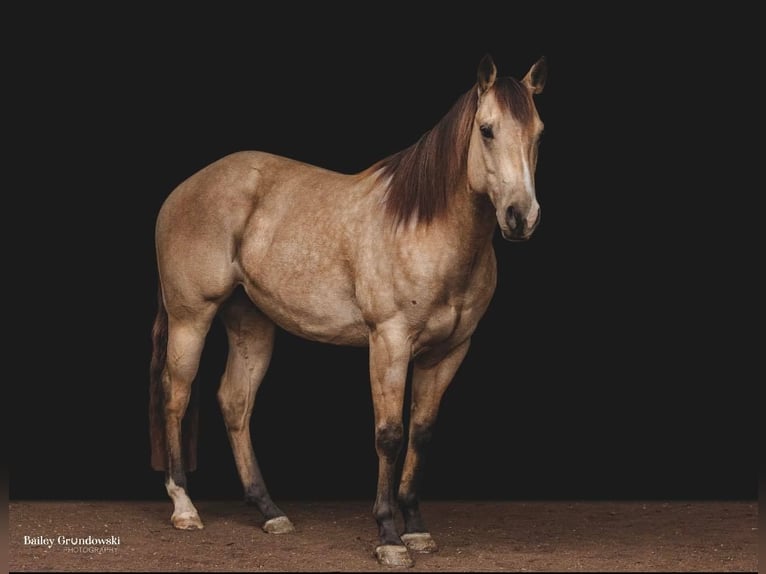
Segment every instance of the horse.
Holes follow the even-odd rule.
[[[264,518],[263,531],[280,535],[294,530],[294,525],[269,495],[253,450],[249,428],[255,397],[270,361],[276,327],[312,341],[368,348],[378,472],[373,514],[380,538],[374,554],[382,566],[412,566],[412,552],[434,552],[438,548],[420,513],[418,484],[424,456],[444,393],[469,349],[471,338],[490,302],[496,286],[497,265],[492,242],[496,222],[505,240],[527,241],[541,220],[534,186],[539,140],[544,127],[532,97],[542,92],[548,72],[544,57],[536,61],[521,80],[500,76],[489,53],[479,61],[476,84],[460,96],[443,118],[412,145],[355,174],[344,174],[262,151],[240,151],[220,158],[184,180],[167,196],[156,217],[155,242],[158,273],[158,309],[152,330],[153,349],[150,371],[150,436],[152,469],[165,472],[165,488],[173,503],[172,524],[176,529],[197,530],[204,526],[188,494],[186,472],[196,469],[197,409],[192,386],[210,324],[218,315],[226,328],[229,351],[217,395],[247,503],[256,506]],[[406,442],[403,422],[404,385],[412,362],[411,413]],[[405,441],[406,453],[397,489],[395,466]],[[404,521],[401,535],[395,525],[397,505]]]

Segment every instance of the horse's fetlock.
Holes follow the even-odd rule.
[[[418,507],[418,498],[416,494],[412,491],[405,492],[400,492],[398,495],[398,502],[401,508],[411,508],[413,509]]]

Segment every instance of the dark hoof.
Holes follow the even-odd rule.
[[[261,529],[270,534],[286,534],[294,531],[295,529],[290,520],[285,516],[278,516],[265,522]]]
[[[414,552],[423,553],[432,553],[438,551],[438,546],[430,534],[426,532],[420,532],[416,533],[406,533],[401,535],[401,539],[408,549]]]
[[[391,567],[412,567],[414,563],[413,562],[406,547],[397,545],[383,545],[376,547],[375,552],[377,560],[380,565]]]

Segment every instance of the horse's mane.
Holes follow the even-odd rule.
[[[385,210],[396,224],[405,223],[413,219],[427,224],[446,211],[450,194],[458,189],[457,183],[465,176],[471,130],[478,103],[478,88],[475,84],[471,89],[462,95],[442,119],[413,145],[382,160],[375,167],[379,172],[379,178],[391,177],[385,195]],[[533,105],[529,92],[515,78],[498,78],[494,85],[495,94],[501,106],[507,107],[516,118],[525,123],[531,121]]]

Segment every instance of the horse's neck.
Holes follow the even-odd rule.
[[[491,245],[496,222],[494,208],[487,195],[478,195],[468,188],[467,178],[464,174],[454,182],[455,187],[448,193],[449,200],[445,212],[439,214],[430,222],[419,221],[415,218],[400,224],[411,231],[402,236],[406,241],[415,240],[421,233],[447,239],[459,258],[470,260],[478,253]],[[386,191],[386,186],[379,181],[377,167],[373,166],[367,171],[360,174],[363,179],[368,179],[372,188],[377,188],[376,196],[382,204]],[[388,229],[400,229],[397,224]]]
[[[496,221],[493,207],[487,196],[470,192],[466,183],[461,182],[459,188],[452,193],[446,216],[443,223],[448,229],[452,233],[461,240],[461,247],[468,255],[487,247],[491,243]]]

